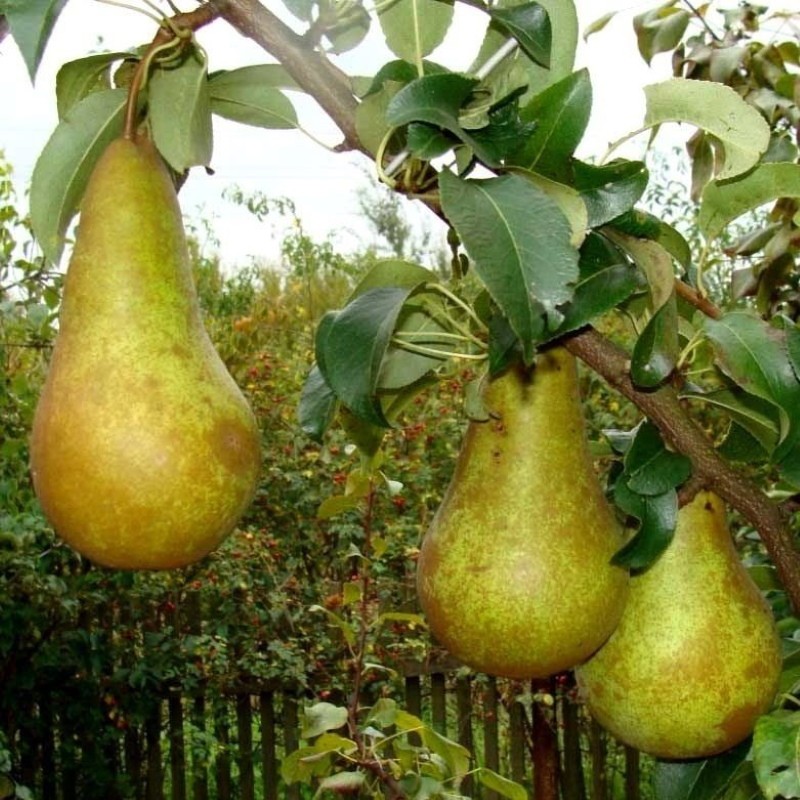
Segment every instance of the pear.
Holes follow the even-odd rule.
[[[623,611],[627,590],[628,573],[610,562],[622,542],[621,531],[598,483],[588,451],[575,360],[565,349],[558,347],[540,353],[532,371],[517,365],[489,382],[483,397],[491,419],[469,423],[450,485],[422,543],[417,570],[418,596],[432,633],[454,656],[480,672],[519,679],[546,676],[572,667],[592,655],[612,633]]]
[[[82,204],[80,223],[65,281],[59,328],[46,381],[35,412],[31,441],[31,469],[34,486],[45,515],[61,538],[97,564],[118,568],[175,568],[205,557],[232,530],[254,495],[261,460],[258,428],[250,408],[213,347],[202,324],[179,207],[172,180],[151,142],[141,138],[114,140],[103,153],[91,175]]]
[[[690,759],[715,755],[735,745],[750,735],[757,718],[769,708],[776,692],[781,666],[781,646],[771,611],[739,559],[727,525],[724,503],[714,494],[704,490],[680,510],[674,540],[653,567],[632,579],[629,599],[622,620],[607,644],[575,673],[592,716],[622,742],[644,752],[667,759]]]

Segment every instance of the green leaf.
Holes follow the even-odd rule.
[[[372,289],[382,287],[393,287],[413,289],[427,282],[435,282],[439,279],[435,273],[414,263],[400,259],[384,259],[377,262],[362,278],[352,292],[349,299],[354,299]]]
[[[452,73],[444,73],[425,76],[405,86],[397,92],[388,104],[386,119],[389,125],[397,127],[414,122],[424,122],[444,129],[450,132],[473,149],[478,157],[488,165],[494,165],[497,160],[490,142],[485,143],[463,127],[460,121],[461,108],[479,82],[475,79]]]
[[[60,68],[56,77],[56,95],[59,120],[63,120],[71,109],[85,97],[94,92],[111,89],[111,84],[109,75],[110,65],[116,61],[131,57],[131,53],[123,52],[111,52],[93,55],[65,63]]]
[[[638,50],[649,66],[652,59],[656,54],[674,50],[680,42],[685,32],[692,15],[687,11],[673,7],[671,2],[634,17],[633,26],[637,36]]]
[[[640,198],[646,188],[648,180],[648,172],[643,162],[618,161],[599,167],[582,162],[574,161],[575,187],[580,191],[588,210],[590,227],[596,228],[612,220],[631,209]]]
[[[314,776],[324,776],[330,770],[331,758],[329,754],[321,755],[317,754],[313,747],[301,747],[286,756],[281,763],[281,777],[286,784],[297,782],[309,783]]]
[[[356,639],[356,633],[353,626],[336,613],[319,605],[309,606],[309,611],[322,613],[328,618],[329,622],[340,630],[346,643],[351,646],[355,645]]]
[[[740,426],[752,436],[767,453],[773,453],[779,441],[780,427],[777,410],[774,405],[754,395],[746,393],[737,387],[719,389],[707,392],[688,392],[682,396],[700,400],[723,409]]]
[[[730,222],[743,214],[780,197],[800,198],[800,165],[789,163],[771,163],[758,166],[748,174],[733,181],[722,183],[715,181],[707,184],[703,192],[698,220],[698,224],[705,237],[710,240],[719,236]]]
[[[556,328],[563,318],[557,307],[571,299],[573,285],[579,276],[577,251],[570,243],[571,233],[569,222],[555,203],[542,191],[521,177],[510,175],[483,180],[463,180],[444,170],[439,179],[443,210],[475,263],[475,270],[521,341],[526,361],[532,360],[535,345],[547,327]]]
[[[453,3],[446,0],[395,0],[378,5],[378,18],[389,49],[400,58],[412,63],[419,63],[423,57],[432,52],[443,41],[452,21],[454,9]]]
[[[651,310],[656,311],[674,297],[675,287],[675,273],[672,256],[660,243],[649,239],[643,239],[613,231],[608,232],[610,238],[627,252],[644,274],[650,287],[651,299]]]
[[[336,730],[343,727],[347,723],[348,712],[346,708],[325,702],[319,702],[312,706],[305,708],[301,720],[300,737],[307,740],[319,736],[327,731]]]
[[[324,35],[330,45],[330,50],[335,54],[340,54],[353,49],[359,45],[368,34],[371,22],[370,17],[365,8],[359,3],[342,4],[344,10],[333,26],[326,29]]]
[[[399,346],[388,347],[383,359],[377,384],[380,389],[393,390],[400,389],[414,384],[449,360],[447,355],[438,356],[412,352]],[[438,322],[424,302],[419,302],[423,296],[418,293],[411,302],[405,304],[398,317],[393,336],[413,347],[424,347],[434,351],[450,349],[450,342],[442,339],[441,334],[448,334],[448,330]]]
[[[392,125],[387,120],[386,115],[390,104],[396,94],[402,89],[405,84],[398,82],[387,80],[380,89],[367,95],[358,105],[355,112],[355,125],[359,140],[370,153],[376,156],[382,144]]]
[[[686,456],[667,450],[657,428],[651,422],[643,421],[638,427],[633,441],[624,458],[625,473],[623,478],[632,492],[650,496],[660,495],[684,482],[691,475],[691,463]]]
[[[269,65],[255,65],[234,70],[217,73],[208,80],[208,93],[211,112],[236,122],[269,129],[289,129],[297,126],[297,116],[291,101],[278,89],[270,86],[268,82],[273,75],[268,69]]]
[[[497,96],[502,96],[506,91],[520,87],[526,87],[525,101],[573,72],[578,39],[578,20],[575,5],[572,0],[539,0],[539,4],[544,8],[551,22],[551,43],[549,69],[536,63],[519,49],[494,70],[485,82],[486,86],[492,88]],[[478,55],[469,71],[474,72],[488,61],[508,39],[508,32],[493,21],[489,26]],[[510,9],[521,5],[526,0],[501,0],[492,7]]]
[[[615,484],[614,501],[624,512],[640,521],[639,531],[613,556],[612,563],[632,570],[641,571],[652,565],[669,545],[672,540],[677,523],[678,505],[677,493],[672,489],[658,495],[647,496],[636,493],[626,486],[624,479],[619,479]]]
[[[459,142],[452,135],[426,123],[412,123],[408,127],[406,144],[409,151],[419,159],[424,160],[430,160],[440,157],[452,149]]]
[[[587,324],[597,317],[615,307],[642,286],[642,282],[639,273],[624,257],[619,251],[612,247],[597,234],[591,232],[581,250],[579,265],[579,278],[575,286],[573,298],[568,304],[562,307],[564,318],[557,331],[559,335],[575,330]]]
[[[154,70],[148,83],[148,112],[155,144],[160,152],[175,171],[181,173],[193,166],[209,164],[212,156],[213,136],[209,94],[205,58],[199,48],[193,47],[179,64],[173,67],[162,67]]]
[[[308,374],[302,389],[298,409],[298,421],[303,432],[315,441],[320,442],[335,417],[337,403],[335,395],[326,382],[318,366],[314,365]]]
[[[727,790],[742,779],[742,767],[750,768],[747,759],[750,748],[750,740],[746,741],[721,755],[707,760],[687,762],[659,761],[655,764],[654,784],[656,800],[722,800]]]
[[[225,82],[233,74],[239,75],[236,80],[261,85],[272,88],[299,91],[304,91],[283,65],[275,63],[268,63],[264,64],[257,64],[231,70],[218,70],[209,74],[208,78],[210,85],[220,81]]]
[[[677,78],[672,79],[645,87],[646,104],[645,127],[655,127],[667,122],[682,122],[692,124],[715,136],[720,142],[724,150],[724,161],[716,177],[720,180],[734,177],[752,168],[768,148],[770,135],[769,126],[760,113],[743,99],[730,87],[711,82]]]
[[[520,784],[508,779],[485,767],[481,767],[476,770],[477,777],[481,784],[491,791],[510,800],[528,800],[528,793],[525,787]]]
[[[525,106],[521,113],[522,120],[536,123],[533,134],[510,158],[510,163],[519,165],[558,180],[567,180],[571,172],[570,158],[584,135],[590,116],[592,100],[592,91],[588,70],[581,70],[552,85],[536,96]]]
[[[470,753],[464,746],[447,738],[425,724],[420,733],[424,745],[441,758],[447,766],[450,774],[457,785],[463,777],[469,771]]]
[[[2,10],[8,22],[11,33],[23,57],[32,82],[34,80],[50,36],[67,0],[6,0]]]
[[[362,772],[356,771],[345,771],[324,777],[320,782],[314,797],[319,797],[324,791],[330,791],[336,794],[349,794],[357,792],[364,783],[366,779],[366,775]]]
[[[679,353],[677,301],[674,294],[655,311],[637,339],[632,352],[630,372],[633,383],[642,388],[652,389],[662,384],[672,373],[676,366]]]
[[[331,519],[344,513],[357,510],[362,504],[362,498],[352,495],[333,495],[324,499],[317,509],[316,517],[320,520],[326,520]]]
[[[552,43],[552,30],[548,13],[544,7],[537,2],[525,2],[525,3],[506,8],[488,8],[487,12],[496,25],[507,32],[511,37],[515,38],[522,49],[533,61],[545,68],[549,68]]]
[[[612,11],[604,14],[589,24],[584,30],[582,36],[584,41],[587,41],[589,37],[596,33],[600,32],[606,28],[613,18],[617,15],[618,11]]]
[[[723,372],[745,391],[771,403],[778,408],[780,423],[780,443],[784,443],[787,449],[792,447],[800,435],[800,419],[797,415],[797,410],[800,406],[800,384],[788,356],[785,331],[772,327],[756,316],[744,311],[730,312],[718,320],[706,319],[704,327],[707,335],[714,345],[717,362]]]
[[[420,77],[417,66],[402,59],[387,62],[382,66],[371,80],[367,89],[361,97],[365,98],[382,89],[385,83],[389,82],[398,83],[404,85],[412,82]],[[446,68],[434,62],[422,60],[423,75],[450,72]]]
[[[90,94],[70,110],[66,117],[56,128],[38,158],[32,177],[30,200],[31,221],[35,235],[48,261],[56,265],[60,258],[68,225],[78,207],[90,175],[98,159],[109,143],[122,133],[127,93],[123,88]]]
[[[615,230],[635,238],[649,240],[660,246],[666,252],[686,271],[690,268],[692,260],[691,248],[681,233],[672,226],[650,213],[637,209],[633,209],[614,220],[610,224]],[[670,285],[667,295],[672,290]],[[661,304],[655,303],[656,307]]]
[[[785,327],[787,346],[787,353],[794,372],[797,379],[800,380],[800,328],[795,324],[790,323]]]
[[[317,361],[326,381],[341,402],[357,416],[378,426],[389,427],[377,396],[381,365],[403,305],[411,293],[411,289],[400,287],[377,287],[359,295],[341,311],[330,317],[328,322],[317,330]]]
[[[800,798],[800,711],[792,711],[780,709],[761,717],[756,724],[753,742],[753,762],[759,785],[768,800],[778,797],[785,798]]]
[[[727,460],[736,462],[753,463],[766,460],[767,452],[756,438],[747,430],[735,421],[731,421],[723,439],[717,447],[719,454]]]

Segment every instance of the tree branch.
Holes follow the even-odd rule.
[[[308,93],[325,111],[342,132],[345,141],[336,149],[343,150],[362,150],[355,125],[355,113],[358,103],[352,91],[349,77],[335,66],[319,51],[309,48],[303,38],[296,33],[257,0],[209,0],[208,4],[214,7],[225,20],[244,36],[253,40],[284,66],[300,87]]]
[[[653,392],[638,391],[629,378],[629,359],[626,353],[590,327],[565,340],[564,346],[599,374],[614,388],[634,403],[659,429],[664,439],[671,447],[687,456],[692,462],[693,476],[735,508],[758,530],[795,609],[800,609],[800,553],[796,550],[782,510],[774,503],[751,481],[734,468],[719,455],[706,435],[686,413],[674,389],[666,385]]]

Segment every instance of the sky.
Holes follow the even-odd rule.
[[[239,125],[215,117],[213,175],[196,168],[179,194],[185,216],[211,220],[225,265],[245,264],[252,259],[277,259],[281,227],[269,222],[261,223],[222,197],[224,190],[236,185],[246,193],[261,192],[271,197],[289,197],[297,204],[305,229],[319,239],[331,235],[335,244],[346,253],[371,236],[368,228],[360,217],[356,189],[371,184],[375,168],[364,155],[331,152],[297,131],[270,131]],[[27,189],[36,159],[56,125],[55,76],[60,65],[93,51],[123,49],[149,42],[155,33],[155,22],[140,14],[95,0],[70,0],[56,25],[34,85],[10,36],[0,46],[0,147],[13,168],[20,205],[25,207]],[[656,3],[619,0],[577,0],[581,31],[608,11],[620,12],[604,30],[580,42],[576,67],[589,67],[594,91],[593,115],[580,152],[586,155],[602,155],[608,144],[640,126],[644,110],[642,86],[671,76],[668,55],[657,56],[649,69],[638,54],[631,22],[633,15],[651,7]],[[219,19],[196,35],[208,54],[210,70],[228,69],[272,60],[259,46],[241,36]],[[465,69],[479,48],[483,31],[483,13],[456,3],[456,18],[443,45],[429,57],[453,69]],[[349,73],[371,74],[392,58],[376,27],[365,44],[336,61]],[[337,130],[311,100],[292,92],[302,124],[330,146],[339,141]],[[416,226],[437,228],[436,222],[419,203],[408,203],[407,212]],[[624,155],[641,157],[644,145],[633,143]],[[194,5],[183,0],[178,4],[189,10]]]

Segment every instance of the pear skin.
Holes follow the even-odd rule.
[[[756,719],[768,710],[774,698],[781,669],[781,645],[771,611],[742,564],[730,536],[723,502],[711,492],[701,492],[679,512],[677,528],[670,547],[650,569],[632,579],[628,603],[619,626],[606,645],[576,672],[578,683],[593,717],[622,742],[641,751],[666,759],[688,759],[712,756],[733,747],[752,732]]]
[[[612,633],[622,613],[627,593],[628,572],[609,563],[622,542],[621,532],[596,477],[587,447],[575,360],[565,349],[555,348],[539,354],[535,369],[513,368],[491,381],[483,397],[492,419],[469,423],[451,482],[421,546],[417,572],[418,596],[432,633],[452,655],[480,672],[519,679],[546,676],[572,667],[592,655]]]
[[[150,141],[120,138],[111,143],[96,165],[85,194],[74,249],[66,275],[57,336],[46,381],[37,406],[31,440],[31,467],[34,486],[46,517],[65,541],[96,564],[125,569],[182,567],[207,555],[232,530],[254,496],[261,461],[259,432],[251,410],[211,344],[201,320],[179,206],[171,178]]]

